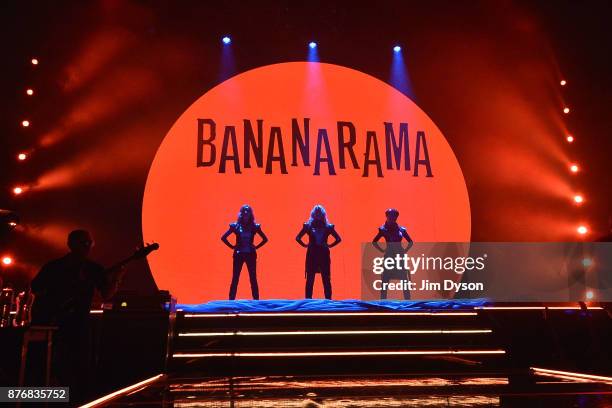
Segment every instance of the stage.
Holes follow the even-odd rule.
[[[603,376],[610,356],[606,345],[612,332],[609,315],[600,305],[556,304],[494,304],[484,300],[440,301],[331,301],[313,300],[216,301],[195,305],[178,305],[172,323],[167,368],[132,382],[102,405],[109,406],[285,406],[289,407],[346,406],[521,406],[605,406],[612,403],[612,377]],[[137,336],[136,332],[125,326],[124,336]]]
[[[187,370],[225,370],[229,361],[234,372],[240,366],[246,374],[270,369],[275,373],[286,373],[299,365],[299,372],[325,373],[375,369],[371,362],[383,372],[387,369],[406,372],[418,367],[422,369],[485,370],[491,367],[525,367],[529,364],[544,363],[550,365],[550,340],[562,348],[566,347],[556,330],[565,330],[564,336],[576,336],[576,330],[587,329],[590,334],[600,324],[609,324],[607,313],[599,306],[574,305],[496,304],[483,300],[405,301],[334,301],[316,300],[215,301],[197,305],[178,305],[174,330],[172,364]],[[341,365],[325,364],[333,359],[342,360]],[[525,338],[529,332],[541,334],[533,339]]]

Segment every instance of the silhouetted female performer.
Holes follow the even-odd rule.
[[[341,242],[341,238],[334,228],[334,225],[328,223],[326,212],[324,207],[320,205],[315,205],[311,212],[309,221],[304,224],[302,229],[296,237],[297,242],[302,246],[307,248],[305,267],[306,282],[305,297],[309,299],[312,298],[313,286],[316,273],[320,271],[326,299],[331,299],[332,295],[332,290],[330,272],[330,249]],[[304,235],[308,235],[308,244],[304,243],[302,239]],[[331,244],[327,243],[329,235],[333,236],[334,240]]]
[[[243,205],[239,212],[237,222],[230,224],[229,228],[223,235],[221,239],[228,247],[234,250],[233,257],[233,272],[229,295],[230,300],[235,300],[240,275],[243,264],[246,263],[249,275],[251,288],[253,299],[259,300],[259,293],[256,272],[256,261],[257,255],[256,250],[268,242],[268,239],[262,230],[260,224],[255,223],[254,214],[252,208],[247,205]],[[227,239],[230,234],[235,234],[235,243],[233,246]],[[260,235],[261,240],[258,245],[254,245],[254,239],[256,234]]]
[[[399,215],[399,211],[392,208],[385,211],[386,220],[385,224],[378,228],[378,232],[372,242],[374,247],[383,252],[385,257],[389,257],[394,258],[398,254],[402,255],[408,251],[412,246],[413,242],[411,238],[408,234],[405,227],[399,226],[397,222]],[[383,289],[381,291],[380,299],[387,299],[387,292],[385,284],[392,279],[397,280],[409,280],[410,276],[407,271],[392,269],[386,269],[382,274]],[[410,292],[407,288],[403,290],[404,299],[410,300]],[[379,242],[381,238],[385,238],[386,246],[384,250],[380,247]],[[407,246],[404,248],[402,244],[402,239],[407,240]]]

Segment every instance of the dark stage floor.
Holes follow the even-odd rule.
[[[535,407],[545,406],[564,407],[607,407],[612,405],[612,385],[573,379],[535,375],[528,375],[515,383],[499,372],[474,376],[416,375],[406,376],[356,376],[314,377],[284,376],[208,377],[161,377],[157,381],[137,388],[105,406],[160,407],[412,407],[420,406],[435,407],[488,407],[492,406]]]

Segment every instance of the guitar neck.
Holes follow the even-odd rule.
[[[133,260],[147,257],[152,251],[158,250],[160,244],[154,243],[153,244],[149,244],[135,251],[133,254],[108,268],[107,270],[110,271],[121,268]]]
[[[134,255],[132,255],[112,265],[111,267],[107,268],[108,271],[118,269],[126,265],[134,259],[135,259]]]

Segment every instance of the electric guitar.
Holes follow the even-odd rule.
[[[136,249],[134,253],[128,257],[108,268],[107,267],[107,271],[110,271],[121,268],[130,262],[139,259],[147,257],[150,253],[159,249],[159,243],[153,243],[151,244],[147,244],[141,247]]]

